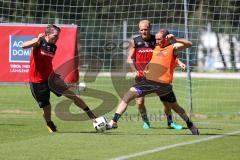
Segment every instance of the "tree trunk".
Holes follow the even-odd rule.
[[[232,67],[232,69],[235,73],[237,71],[235,57],[235,51],[234,53],[235,49],[235,45],[233,41],[233,36],[231,35],[229,35],[229,39],[230,49],[230,59]]]
[[[217,45],[219,52],[219,53],[221,57],[221,58],[224,68],[225,71],[227,68],[226,62],[224,56],[220,45],[220,41],[218,33],[216,33],[217,41]]]

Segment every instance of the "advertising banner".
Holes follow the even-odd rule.
[[[45,27],[48,25],[33,25],[27,24],[29,25],[17,24],[0,24],[0,36],[1,34],[0,43],[0,71],[1,69],[0,76],[0,82],[29,82],[29,76],[28,74],[30,65],[29,64],[29,60],[31,53],[31,48],[27,49],[20,48],[23,42],[30,40],[38,36],[39,33],[44,33]],[[61,32],[59,38],[56,44],[57,48],[56,54],[53,60],[53,68],[59,73],[63,72],[64,76],[64,81],[68,83],[74,83],[78,81],[79,77],[79,71],[77,45],[77,26],[73,25],[57,25],[61,28]]]

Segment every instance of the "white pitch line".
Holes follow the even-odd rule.
[[[141,156],[153,153],[158,152],[169,149],[177,147],[182,146],[193,144],[200,143],[202,142],[211,140],[225,137],[231,135],[233,135],[240,134],[240,131],[234,131],[236,132],[226,133],[222,135],[211,136],[204,138],[200,139],[187,142],[180,143],[166,146],[154,148],[154,149],[144,151],[131,154],[127,155],[120,156],[115,158],[110,159],[112,160],[125,160],[127,159]]]

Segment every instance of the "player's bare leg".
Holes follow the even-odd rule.
[[[57,128],[53,122],[52,123],[51,116],[51,104],[48,105],[44,107],[43,108],[43,116],[47,124],[47,127],[50,133],[56,132],[57,130]]]
[[[44,107],[43,108],[43,116],[46,122],[51,121],[51,105],[50,104]]]
[[[76,106],[77,106],[82,109],[87,113],[88,117],[94,121],[95,121],[96,116],[94,114],[87,105],[80,97],[80,96],[75,94],[74,92],[70,90],[66,90],[63,95],[72,100]]]
[[[149,129],[150,127],[150,123],[147,115],[147,111],[144,103],[145,102],[145,98],[143,97],[138,97],[140,98],[136,98],[136,103],[140,114],[144,123],[143,126],[144,129]]]
[[[174,111],[179,114],[179,115],[186,123],[189,129],[192,133],[194,135],[198,135],[200,134],[198,129],[192,122],[187,115],[184,109],[180,106],[179,106],[177,102],[176,102],[171,105],[171,106]]]
[[[138,93],[137,95],[137,90],[133,87],[131,87],[129,91],[126,93],[124,95],[121,101],[118,106],[113,118],[112,119],[107,125],[107,129],[112,129],[117,128],[117,123],[121,116],[126,110],[130,101],[137,97]]]

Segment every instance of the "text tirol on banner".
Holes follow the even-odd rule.
[[[26,41],[30,40],[38,36],[39,33],[44,33],[46,25],[14,24],[0,24],[0,36],[1,34],[0,43],[0,66],[1,70],[0,75],[0,82],[28,82],[29,78],[29,73],[28,75],[30,64],[29,66],[29,61],[31,53],[31,48],[27,49],[21,48],[22,43]],[[64,81],[68,83],[73,83],[77,82],[79,78],[78,75],[78,60],[77,44],[77,26],[73,25],[57,25],[61,28],[61,32],[59,38],[56,44],[58,49],[55,56],[53,60],[53,68],[59,72],[64,72],[64,77],[65,77]],[[66,67],[63,66],[67,63]]]

